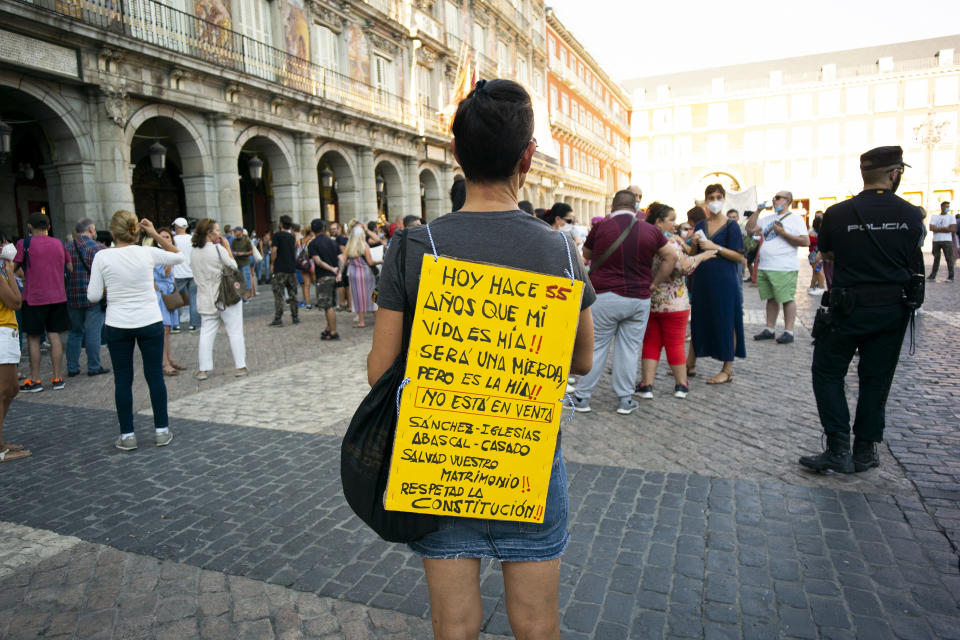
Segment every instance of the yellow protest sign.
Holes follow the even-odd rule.
[[[407,386],[403,389],[385,502],[387,510],[542,523],[564,394],[579,315],[583,282],[488,264],[424,255],[406,367]]]

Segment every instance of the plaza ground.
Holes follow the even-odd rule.
[[[429,638],[428,598],[420,562],[405,546],[380,542],[348,511],[339,486],[339,437],[367,388],[364,364],[372,329],[351,329],[350,314],[339,313],[341,342],[321,342],[322,312],[301,310],[301,325],[267,328],[273,309],[269,287],[245,309],[248,378],[234,379],[226,335],[218,336],[214,375],[200,383],[187,374],[167,379],[175,440],[169,448],[152,446],[149,402],[142,376],[137,374],[135,393],[140,450],[117,452],[111,376],[71,378],[64,390],[19,395],[7,419],[4,436],[33,450],[32,458],[0,466],[0,638]],[[606,376],[594,394],[591,414],[578,414],[562,433],[570,490],[571,541],[562,563],[560,599],[563,638],[960,638],[960,441],[955,370],[960,284],[931,283],[913,357],[904,350],[890,397],[880,468],[852,476],[806,473],[795,460],[822,447],[810,381],[810,323],[817,300],[806,295],[802,270],[797,341],[790,346],[749,340],[764,322],[755,288],[744,288],[747,353],[730,385],[706,386],[720,363],[702,360],[688,399],[675,400],[665,365],[658,372],[653,399],[629,416],[620,416]],[[486,638],[509,635],[498,564],[485,560],[481,574]],[[195,368],[197,335],[172,336],[173,358]]]

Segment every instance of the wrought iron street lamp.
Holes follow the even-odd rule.
[[[927,115],[923,123],[914,128],[914,136],[916,141],[925,147],[926,153],[927,186],[924,198],[924,207],[929,210],[933,206],[932,199],[932,176],[933,172],[932,163],[932,152],[934,148],[942,139],[943,135],[943,131],[947,124],[946,120],[938,122],[935,119],[935,114],[931,111]]]
[[[4,163],[11,151],[11,143],[12,127],[0,119],[0,164]]]
[[[384,191],[385,187],[385,182],[382,176],[376,176],[376,190],[377,194],[382,195]]]
[[[159,141],[155,141],[148,149],[151,166],[155,174],[159,177],[162,175],[165,170],[165,165],[167,150]]]
[[[333,173],[328,169],[324,169],[320,175],[321,180],[321,184],[324,189],[328,189],[332,188],[333,184]]]
[[[257,184],[261,181],[264,162],[259,157],[255,156],[248,162],[249,177],[252,181]]]

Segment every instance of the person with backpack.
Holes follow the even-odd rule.
[[[49,341],[52,366],[51,386],[56,390],[63,389],[65,385],[62,375],[63,345],[60,334],[70,329],[64,273],[74,269],[64,244],[49,235],[50,223],[48,216],[40,211],[29,215],[27,227],[30,235],[18,242],[15,266],[23,269],[24,281],[21,331],[27,334],[31,375],[20,386],[20,391],[31,393],[44,391],[39,375],[42,336],[46,333]]]
[[[67,377],[74,377],[80,373],[79,359],[81,350],[85,350],[87,361],[87,376],[93,376],[109,373],[110,369],[102,367],[100,359],[101,337],[104,321],[105,306],[100,303],[91,303],[86,295],[90,276],[90,270],[95,254],[105,247],[96,240],[96,226],[90,218],[82,218],[77,222],[73,240],[65,243],[66,249],[73,267],[67,278],[67,298],[70,327],[66,351]]]

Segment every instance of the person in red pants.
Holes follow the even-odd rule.
[[[639,398],[653,399],[653,383],[661,351],[666,350],[667,361],[675,379],[674,397],[686,398],[689,392],[684,349],[686,329],[690,311],[690,304],[683,278],[690,275],[700,263],[716,256],[716,250],[705,251],[690,257],[684,252],[682,241],[676,233],[676,214],[673,208],[655,201],[648,207],[646,221],[660,229],[667,238],[667,246],[676,251],[678,258],[677,267],[669,278],[651,290],[651,311],[642,346],[641,379],[636,388]],[[652,268],[655,273],[659,266],[660,256],[655,256]]]

